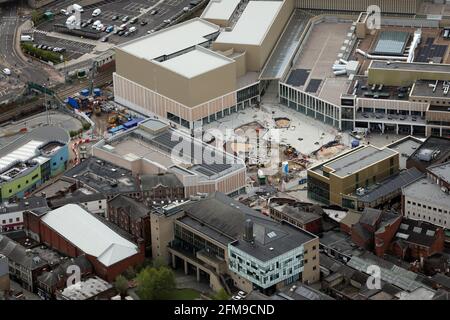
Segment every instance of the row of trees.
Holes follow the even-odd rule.
[[[61,59],[61,54],[46,50],[40,49],[35,47],[30,43],[22,43],[21,46],[23,51],[28,54],[45,61],[49,61],[53,63],[58,63],[62,62]]]

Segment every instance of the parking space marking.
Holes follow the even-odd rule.
[[[124,10],[132,12],[140,12],[142,8],[143,9],[144,9],[148,7],[147,5],[140,3],[132,2],[127,5],[123,7]]]

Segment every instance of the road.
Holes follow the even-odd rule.
[[[19,89],[28,81],[39,83],[47,82],[50,75],[44,66],[34,62],[22,60],[21,56],[16,52],[15,45],[15,37],[16,31],[20,24],[26,20],[19,17],[17,4],[13,3],[0,6],[0,64],[1,70],[8,67],[12,72],[12,76],[6,77],[2,74],[0,81],[0,87],[6,86],[7,90],[0,92],[0,102],[8,99],[17,94]]]

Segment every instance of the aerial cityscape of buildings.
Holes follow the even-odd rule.
[[[450,283],[450,2],[435,0],[133,0],[40,0],[16,2],[0,0],[0,245],[0,300],[259,300],[449,300]]]

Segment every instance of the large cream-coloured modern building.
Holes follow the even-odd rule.
[[[281,1],[251,1],[247,2],[233,1],[212,1],[207,7],[201,18],[195,18],[116,47],[116,71],[114,75],[114,94],[117,102],[145,115],[157,115],[168,119],[172,122],[191,129],[201,124],[210,122],[259,102],[260,87],[259,74],[263,68],[294,10],[294,0]],[[235,15],[237,20],[230,25]],[[238,6],[240,11],[236,16]]]

